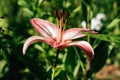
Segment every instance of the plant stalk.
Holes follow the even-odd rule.
[[[56,68],[58,60],[59,52],[61,50],[57,49],[56,60],[55,58],[55,63],[54,67]]]
[[[58,60],[59,53],[59,49],[57,49],[56,60],[55,58],[55,63],[52,69],[52,71],[51,80],[54,80],[54,77],[57,64]]]
[[[91,29],[91,23],[90,16],[91,14],[90,13],[91,9],[89,4],[87,4],[87,29]],[[90,36],[87,36],[87,39],[89,43],[90,41]]]

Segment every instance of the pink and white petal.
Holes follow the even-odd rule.
[[[69,29],[65,31],[64,32],[63,37],[63,41],[69,39],[67,40],[72,39],[73,39],[85,36],[85,34],[81,34],[80,32],[80,28],[72,28],[70,29]]]
[[[92,60],[94,56],[94,52],[92,47],[88,42],[84,41],[75,41],[77,42],[72,42],[67,44],[66,46],[68,47],[69,46],[76,46],[82,49],[89,58],[91,60]]]
[[[47,38],[51,38],[49,37],[53,38],[56,38],[58,35],[59,28],[54,24],[45,20],[37,18],[34,18],[30,20],[30,21],[35,29],[43,36]]]
[[[52,42],[52,45],[50,45],[54,48],[57,48],[62,49],[68,47],[65,45],[71,42],[72,41],[67,40],[69,41],[59,42]]]
[[[45,37],[37,36],[32,36],[28,38],[25,42],[23,46],[23,54],[25,54],[27,49],[32,43],[37,42],[44,42],[48,44],[50,44],[51,40],[49,39],[43,38]]]
[[[69,29],[65,31],[63,36],[63,40],[72,39],[74,39],[86,36],[83,32],[88,32],[93,34],[97,32],[95,32],[89,29],[81,28],[72,28],[70,29]]]

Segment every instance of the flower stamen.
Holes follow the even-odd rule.
[[[54,11],[54,15],[56,18],[56,22],[57,26],[59,26],[58,19],[58,11],[56,10]]]
[[[66,25],[68,17],[69,17],[69,12],[67,10],[65,17],[66,15],[66,20],[64,22],[64,29],[62,30],[65,30]]]
[[[56,17],[56,22],[58,27],[59,25],[59,33],[57,41],[60,42],[62,41],[63,34],[66,26],[67,20],[69,16],[69,12],[67,11],[65,14],[65,20],[64,17],[64,11],[63,9],[60,13],[60,20],[58,20],[58,11],[56,9],[54,12],[54,16]]]
[[[63,21],[64,15],[64,11],[62,9],[62,12],[60,14],[60,29],[59,38],[59,42],[63,41],[62,40],[63,30]]]

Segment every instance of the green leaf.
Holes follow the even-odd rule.
[[[54,80],[56,76],[57,77],[63,69],[62,67],[56,67],[58,68],[53,67],[52,69],[52,73],[51,80]]]
[[[109,29],[115,28],[113,27],[120,22],[120,19],[117,18],[113,20],[107,27]]]
[[[67,77],[68,77],[72,80],[75,80],[74,73],[74,71],[79,59],[77,59],[76,51],[74,47],[69,47],[67,48],[68,50],[66,54],[67,54],[65,61],[64,65],[65,63],[65,70],[67,74],[66,73]],[[68,78],[68,80],[69,80],[69,79]]]
[[[90,71],[89,69],[87,73],[87,78],[91,78],[94,73],[96,73],[103,68],[104,64],[105,65],[108,58],[112,49],[113,48],[109,47],[114,45],[107,42],[102,42],[98,45],[100,46],[97,46],[97,49],[96,47],[94,51],[95,53],[94,59],[91,61],[90,67]]]
[[[86,34],[89,36],[93,38],[94,38],[105,41],[110,42],[116,43],[120,44],[120,36],[108,34]]]
[[[79,62],[76,66],[73,73],[75,77],[76,76],[77,76],[78,73],[81,65],[80,63],[82,62]]]
[[[54,77],[58,76],[63,69],[62,67],[58,67],[53,70],[55,70],[54,73]]]
[[[67,56],[65,60],[65,69],[71,73],[73,73],[74,69],[76,65],[77,60],[76,60],[75,56],[76,57],[75,49],[73,47],[68,47],[70,48],[67,48],[68,50],[67,54],[66,52]],[[71,66],[70,67],[70,65],[71,65]]]

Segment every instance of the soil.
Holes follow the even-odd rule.
[[[108,65],[104,66],[104,68],[98,72],[95,76],[96,79],[99,80],[120,80],[120,66],[118,67],[117,67],[113,65]]]

